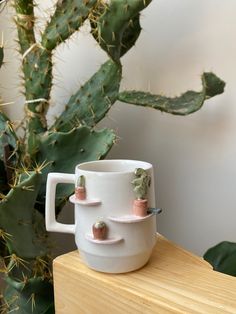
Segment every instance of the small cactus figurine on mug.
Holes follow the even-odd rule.
[[[86,194],[85,181],[85,177],[82,175],[78,177],[77,183],[75,189],[75,197],[80,200],[85,200],[86,198]]]
[[[92,227],[93,235],[94,239],[101,240],[105,240],[107,236],[107,227],[105,223],[106,222],[100,221],[98,221],[94,223]]]
[[[135,179],[131,182],[134,187],[134,191],[136,198],[134,201],[133,206],[133,213],[134,215],[143,217],[147,215],[148,206],[147,195],[148,189],[150,186],[151,182],[151,178],[144,169],[138,167],[135,171]]]

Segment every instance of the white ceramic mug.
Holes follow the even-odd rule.
[[[83,163],[76,166],[75,174],[53,173],[49,173],[47,182],[46,201],[46,227],[48,231],[56,232],[75,233],[75,240],[81,256],[84,261],[89,267],[98,271],[113,273],[119,273],[128,272],[139,268],[146,264],[150,257],[154,246],[156,242],[156,214],[150,214],[144,217],[139,217],[132,215],[132,205],[135,197],[131,183],[135,175],[134,173],[136,168],[143,168],[151,177],[151,184],[148,190],[147,198],[149,207],[155,207],[155,199],[153,169],[151,164],[143,161],[127,160],[104,160]],[[75,205],[75,224],[71,225],[58,223],[55,218],[55,199],[56,185],[59,183],[75,183],[80,175],[85,176],[86,188],[86,200],[77,200],[74,195],[69,198]],[[108,233],[106,240],[98,240],[93,238],[92,231],[92,225],[99,220],[104,221],[107,226]]]

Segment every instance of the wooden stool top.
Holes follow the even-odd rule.
[[[54,275],[55,291],[56,313],[59,314],[94,314],[104,313],[115,314],[120,314],[127,313],[131,314],[158,313],[201,313],[205,314],[212,313],[236,313],[236,278],[217,272],[213,271],[211,266],[201,258],[196,256],[172,243],[159,235],[156,247],[148,264],[140,270],[124,274],[106,274],[97,272],[87,268],[81,260],[78,251],[71,252],[67,254],[57,257],[54,261]]]

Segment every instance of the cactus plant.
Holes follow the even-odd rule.
[[[190,91],[176,98],[152,95],[146,92],[120,91],[120,83],[122,75],[121,57],[135,44],[141,31],[140,22],[140,12],[148,6],[151,0],[58,0],[53,14],[47,24],[41,38],[35,35],[34,0],[13,0],[15,11],[15,18],[22,61],[25,95],[25,123],[19,133],[15,131],[14,123],[2,112],[0,112],[0,198],[0,249],[2,270],[5,272],[6,288],[0,311],[7,313],[13,311],[20,313],[53,313],[52,277],[50,267],[50,244],[44,226],[45,186],[48,173],[54,171],[73,172],[76,164],[81,162],[104,158],[117,138],[111,129],[97,130],[93,127],[104,117],[116,100],[157,109],[175,114],[189,114],[199,109],[205,100],[223,92],[224,83],[212,73],[204,73],[202,77],[203,88],[201,92]],[[90,21],[92,35],[101,47],[108,55],[108,59],[92,77],[72,95],[61,114],[52,125],[48,125],[47,117],[53,78],[53,69],[52,56],[55,49],[81,27],[86,20]],[[58,187],[56,205],[58,213],[68,199],[75,188],[67,185]],[[0,67],[3,61],[3,48],[1,44],[0,49]]]

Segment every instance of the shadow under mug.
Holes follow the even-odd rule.
[[[133,190],[132,181],[135,177],[135,169],[140,168],[144,169],[151,177],[151,183],[147,193],[148,207],[155,207],[155,199],[153,169],[152,165],[146,162],[133,160],[103,160],[83,163],[76,166],[75,174],[55,173],[49,173],[47,181],[46,198],[46,230],[54,232],[71,233],[75,234],[75,241],[82,259],[89,267],[98,271],[113,273],[122,273],[132,271],[145,265],[149,259],[156,242],[156,215],[152,214],[142,217],[132,215],[132,208],[135,196]],[[86,189],[86,200],[79,200],[73,195],[69,198],[75,207],[75,224],[64,224],[56,222],[55,213],[55,201],[56,187],[58,183],[69,183],[75,184],[80,176],[84,176]],[[94,238],[92,232],[93,224],[98,221],[104,221],[107,227],[107,236],[105,240],[99,240]]]

